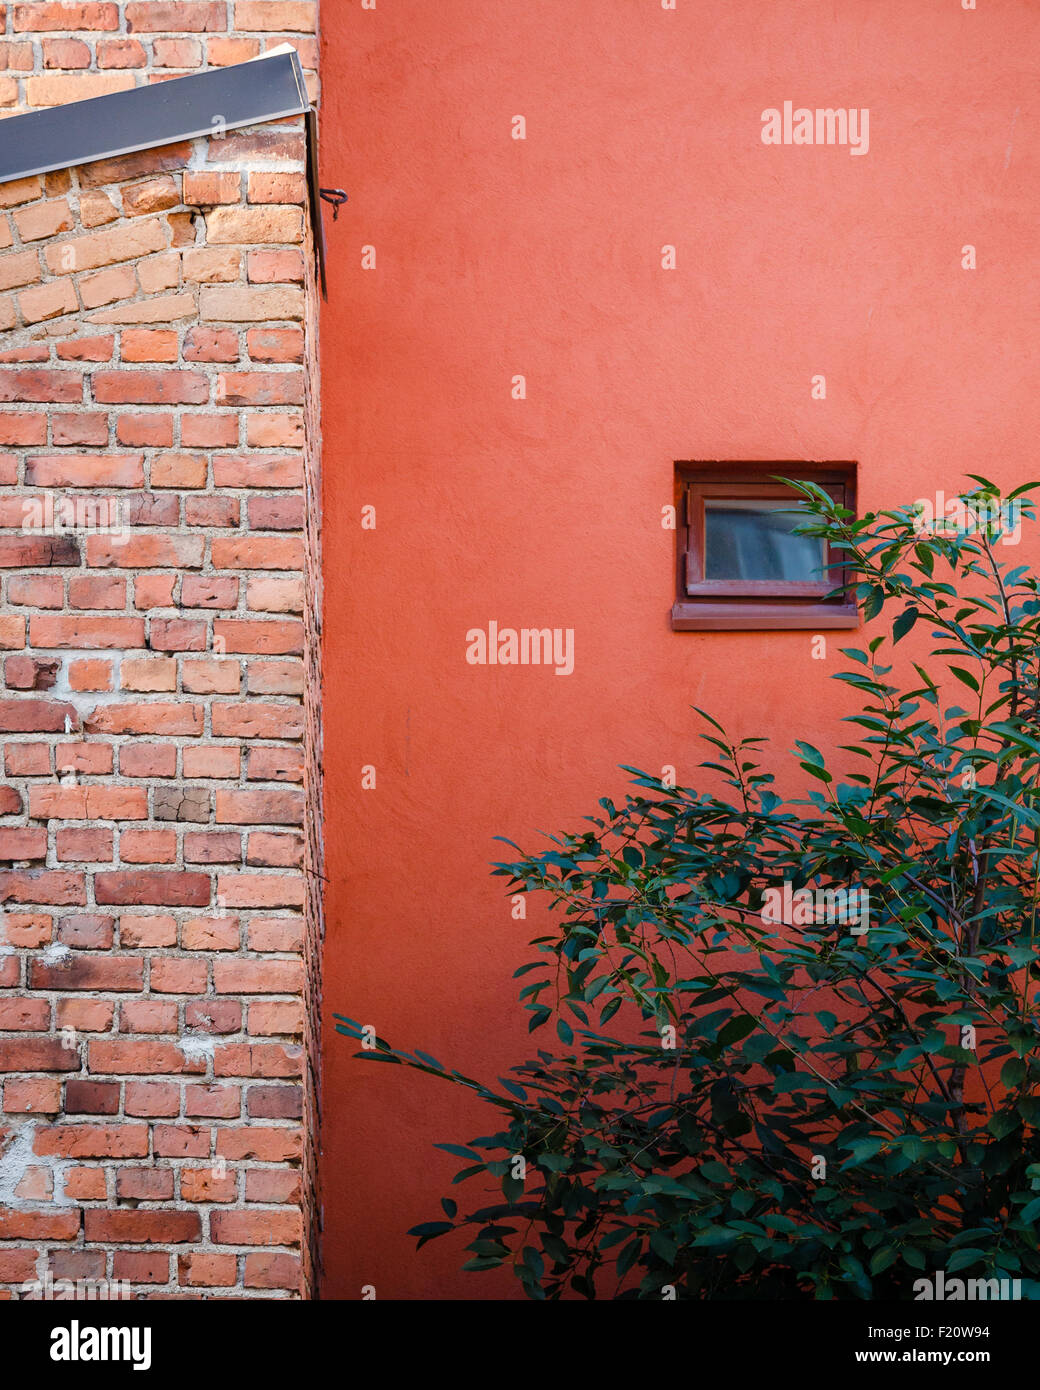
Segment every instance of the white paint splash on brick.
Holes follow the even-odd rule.
[[[38,1164],[40,1160],[32,1153],[36,1125],[34,1121],[22,1121],[0,1152],[0,1208],[21,1205],[21,1200],[16,1195],[16,1189],[23,1178],[27,1167]]]
[[[81,691],[72,689],[69,678],[69,669],[71,661],[97,658],[98,652],[94,648],[63,652],[53,687],[48,692],[49,696],[74,706],[82,724],[101,705],[118,703],[126,699],[126,693],[120,689],[121,683],[120,675],[122,654],[118,652],[106,653],[113,663],[112,691]],[[66,716],[66,735],[76,732],[70,726],[71,720]]]
[[[215,1051],[215,1043],[213,1038],[207,1035],[184,1034],[179,1040],[178,1045],[186,1061],[203,1061],[210,1062],[214,1059]]]

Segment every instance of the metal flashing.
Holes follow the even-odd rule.
[[[308,112],[310,105],[297,52],[281,50],[247,62],[11,117],[0,121],[0,183],[135,152]]]

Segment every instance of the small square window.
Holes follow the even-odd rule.
[[[781,461],[719,463],[682,462],[676,465],[676,490],[678,551],[677,598],[672,610],[672,627],[678,630],[742,630],[796,628],[856,628],[859,620],[854,598],[849,589],[843,555],[819,538],[797,534],[795,527],[805,518],[801,497],[778,478],[812,482],[825,489],[840,505],[855,513],[855,465],[851,463],[811,464]]]

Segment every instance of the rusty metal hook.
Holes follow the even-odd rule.
[[[321,199],[330,203],[333,205],[333,221],[337,220],[340,206],[348,200],[348,196],[345,190],[338,188],[319,188],[319,194]]]

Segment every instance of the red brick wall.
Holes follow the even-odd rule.
[[[85,99],[191,71],[243,62],[287,41],[298,50],[313,99],[316,95],[317,47],[317,0],[117,0],[31,0],[27,3],[0,4],[4,32],[0,64],[0,109],[34,109]]]
[[[4,757],[0,795],[0,1287],[13,1294],[45,1264],[54,1278],[128,1279],[136,1296],[292,1296],[312,1289],[316,1258],[313,1176],[320,902],[318,641],[318,422],[303,125],[294,120],[0,186],[0,741]],[[201,65],[239,61],[290,36],[313,68],[314,2],[157,3],[7,4],[0,100],[10,108],[73,100]]]

